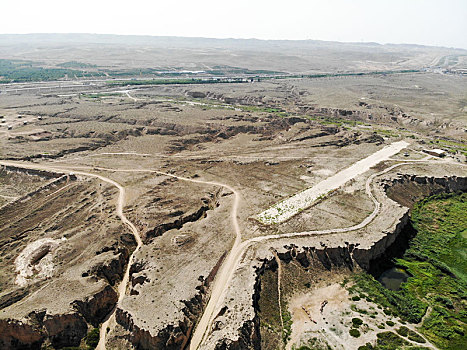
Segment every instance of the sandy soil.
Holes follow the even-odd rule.
[[[26,246],[18,256],[15,261],[15,266],[18,273],[15,283],[22,287],[26,286],[28,283],[28,279],[35,275],[39,278],[51,277],[54,271],[53,254],[54,251],[59,245],[61,241],[48,238],[44,238],[33,242]]]
[[[286,347],[289,350],[294,346],[306,345],[312,338],[317,338],[317,344],[328,345],[333,349],[346,350],[356,349],[367,343],[376,344],[376,333],[390,330],[394,331],[402,325],[401,321],[385,314],[375,304],[364,299],[353,301],[347,290],[339,283],[333,283],[314,290],[310,293],[294,295],[288,305],[293,321],[291,338]],[[357,327],[361,334],[358,338],[353,337],[348,333],[352,326],[352,318],[360,318],[364,323]],[[407,327],[417,332],[416,326],[408,324],[403,324]],[[387,326],[386,321],[393,321],[395,326]],[[434,347],[428,342],[422,345],[434,349]],[[412,342],[414,346],[421,344]]]

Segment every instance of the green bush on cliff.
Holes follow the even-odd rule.
[[[90,349],[95,349],[98,344],[99,340],[99,329],[97,328],[93,328],[87,335],[85,341],[89,348]]]

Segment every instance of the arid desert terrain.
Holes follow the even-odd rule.
[[[467,165],[467,50],[434,47],[309,41],[275,41],[53,34],[49,35],[0,35],[0,349],[462,349],[467,343],[466,307]],[[443,231],[425,242],[424,235],[449,226]]]

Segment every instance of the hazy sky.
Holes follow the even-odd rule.
[[[99,33],[213,37],[218,38],[311,39],[341,41],[372,41],[382,43],[410,43],[467,48],[467,0],[280,0],[155,0],[151,1],[141,0],[80,0],[76,1],[56,0],[1,0],[0,33]]]

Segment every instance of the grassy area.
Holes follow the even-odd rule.
[[[460,142],[458,141],[454,141],[441,139],[437,139],[429,142],[433,145],[435,146],[444,148],[454,154],[458,152],[459,152],[467,156],[467,143]]]
[[[238,108],[245,112],[260,112],[272,114],[282,117],[287,117],[291,115],[283,109],[269,107],[251,106],[238,106]]]
[[[77,61],[69,61],[57,65],[57,66],[65,68],[95,68],[98,66],[91,64],[85,63]]]
[[[392,130],[388,129],[377,129],[374,131],[382,136],[387,137],[399,137],[400,135],[396,133]]]
[[[384,313],[391,314],[411,323],[420,323],[420,333],[441,349],[465,350],[467,327],[467,313],[466,309],[467,287],[467,193],[461,194],[444,194],[431,197],[421,201],[415,205],[412,214],[412,222],[418,234],[410,241],[410,246],[401,259],[396,260],[397,265],[404,267],[411,276],[399,291],[392,291],[385,288],[371,276],[365,273],[359,274],[354,277],[355,285],[349,289],[374,302],[384,307]],[[416,335],[410,334],[411,338],[418,339]],[[406,330],[401,330],[403,335]]]
[[[332,125],[341,127],[342,126],[349,126],[364,125],[364,123],[359,121],[349,120],[342,118],[338,118],[327,116],[306,116],[306,118],[311,120],[316,121],[322,125]]]
[[[87,72],[79,70],[63,68],[47,68],[39,66],[39,64],[31,61],[13,60],[0,59],[0,83],[23,82],[61,80],[59,79],[68,78],[72,79],[76,77],[80,78],[85,77],[100,76],[104,74],[97,72]]]
[[[398,335],[393,332],[387,331],[389,332],[382,332],[377,334],[376,346],[371,345],[373,344],[368,343],[365,345],[359,347],[358,350],[420,350],[429,349],[425,347],[417,345],[413,345],[402,337]],[[414,339],[410,339],[410,335],[409,337],[410,341]]]
[[[332,350],[332,348],[327,342],[322,339],[319,339],[315,337],[311,339],[310,339],[306,345],[302,345],[298,347],[293,346],[291,350]]]
[[[85,341],[86,345],[87,345],[89,350],[94,349],[95,349],[98,344],[99,340],[99,329],[97,328],[93,328],[87,335]]]
[[[83,98],[98,99],[102,97],[121,96],[122,96],[122,93],[80,93],[79,96],[79,98]]]
[[[278,348],[281,348],[283,340],[281,336],[282,332],[281,321],[281,316],[278,305],[277,280],[277,271],[267,270],[261,278],[261,292],[259,302],[259,309],[261,340],[261,348],[267,350],[274,350]]]
[[[292,329],[291,329],[293,321],[292,322],[292,317],[290,313],[286,304],[284,306],[283,304],[282,314],[282,318],[284,325],[284,327],[282,336],[284,344],[288,344],[286,343],[290,340],[291,332],[292,334]]]
[[[275,77],[273,78],[269,77],[269,79],[276,79],[299,78],[303,78],[314,79],[318,78],[341,77],[367,76],[382,75],[396,74],[413,73],[420,72],[420,70],[389,70],[385,71],[372,71],[368,72],[340,73],[325,73],[321,74],[301,75],[287,75]]]

